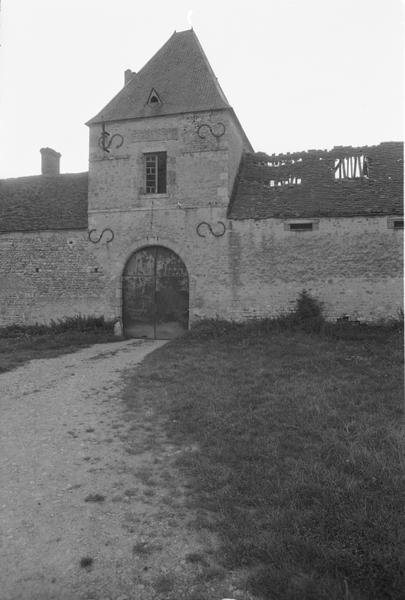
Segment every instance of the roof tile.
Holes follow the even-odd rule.
[[[247,153],[243,155],[234,187],[228,212],[230,219],[295,218],[393,214],[403,214],[403,142],[385,142],[377,146],[351,147],[336,147],[329,151],[312,151],[275,155],[270,156],[264,153]],[[345,179],[335,179],[334,172],[336,159],[360,155],[367,157],[369,173],[367,178]],[[291,177],[298,177],[302,183],[278,186],[275,183],[280,179],[286,181]]]
[[[214,74],[196,35],[192,29],[182,32],[174,33],[164,45],[104,108],[86,124],[97,123],[103,121],[108,121],[174,114],[178,113],[231,108]],[[162,103],[147,104],[150,93],[154,87]]]
[[[60,229],[85,229],[88,225],[87,209],[88,205],[88,172],[83,173],[65,174],[50,177],[41,175],[0,180],[0,232],[29,231]]]

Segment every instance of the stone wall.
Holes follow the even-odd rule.
[[[241,319],[251,316],[266,316],[279,314],[291,308],[303,288],[325,303],[326,316],[333,319],[345,315],[363,320],[376,320],[394,316],[402,303],[402,256],[403,232],[389,227],[387,217],[320,219],[317,230],[300,232],[286,230],[282,219],[230,221],[225,218],[224,209],[211,207],[207,209],[163,209],[151,211],[116,212],[99,215],[98,226],[111,227],[115,233],[114,240],[108,244],[109,234],[105,234],[98,244],[90,244],[86,232],[71,231],[4,234],[0,236],[0,251],[2,258],[0,281],[0,324],[45,322],[75,314],[103,314],[108,318],[121,317],[121,277],[126,262],[137,249],[150,245],[162,245],[175,251],[187,265],[190,281],[190,322],[206,317]],[[202,225],[197,235],[197,226],[203,222],[211,224],[213,232],[222,233],[219,221],[225,222],[226,230],[222,237],[214,237],[207,225]]]
[[[284,228],[285,221],[274,219],[262,221],[233,221],[228,238],[230,289],[228,316],[238,318],[249,315],[261,316],[279,314],[292,308],[300,291],[304,289],[324,303],[326,316],[331,319],[345,315],[362,320],[371,321],[396,316],[403,303],[402,273],[403,257],[403,232],[389,228],[387,217],[325,218],[319,220],[317,229],[310,231],[289,231]]]
[[[190,322],[205,317],[218,317],[237,320],[252,316],[272,316],[291,310],[299,293],[304,288],[325,304],[325,314],[330,320],[345,315],[358,319],[371,321],[395,316],[402,305],[402,254],[403,232],[389,227],[387,217],[321,218],[315,231],[287,231],[281,219],[230,221],[219,208],[186,210],[180,208],[170,210],[161,209],[154,212],[152,221],[148,210],[135,214],[133,220],[123,213],[105,216],[105,225],[110,225],[118,232],[110,248],[115,244],[113,261],[106,263],[107,244],[97,246],[92,249],[97,255],[97,262],[104,263],[109,298],[115,300],[106,309],[108,313],[121,314],[121,275],[126,262],[137,249],[150,245],[162,245],[176,252],[187,266],[190,280]],[[226,225],[224,236],[214,237],[206,224],[198,229],[204,237],[200,237],[196,230],[199,223],[210,223],[214,232],[221,233],[220,220]]]
[[[105,314],[103,268],[88,251],[87,231],[42,231],[0,234],[0,326],[5,326],[13,323],[34,324],[77,314]]]
[[[113,242],[96,244],[91,250],[104,267],[107,295],[112,304],[106,305],[106,312],[121,316],[121,277],[126,262],[137,249],[150,245],[166,246],[178,254],[187,266],[190,280],[190,322],[202,317],[240,318],[275,315],[290,309],[303,288],[324,302],[326,315],[331,319],[344,315],[365,320],[373,320],[394,315],[402,303],[402,232],[388,227],[387,217],[372,216],[320,218],[313,231],[287,231],[288,219],[276,218],[235,220],[227,218],[227,208],[242,151],[246,149],[237,124],[229,112],[215,111],[178,117],[151,118],[110,125],[111,133],[120,133],[125,141],[115,156],[105,157],[96,142],[101,127],[93,126],[91,140],[89,224],[99,232],[111,227],[115,235]],[[165,195],[143,195],[143,152],[164,151],[168,152],[168,189]],[[399,166],[397,145],[385,145],[394,167],[386,166],[396,185]],[[308,160],[316,172],[324,168],[326,153],[317,153]],[[340,149],[327,159],[333,163],[336,155],[345,156],[348,149]],[[381,164],[376,151],[370,161],[374,169]],[[327,182],[322,179],[320,187],[327,202]],[[225,124],[225,135],[216,138],[212,133],[221,133],[220,122]],[[335,183],[332,176],[331,186],[344,187],[344,182]],[[373,178],[364,184],[373,187]]]
[[[402,253],[403,231],[390,227],[390,217],[398,213],[397,209],[385,215],[318,215],[313,231],[290,231],[288,221],[315,215],[268,215],[257,220],[239,212],[233,218],[228,206],[242,152],[250,149],[231,111],[208,112],[106,123],[110,135],[119,134],[123,138],[113,137],[109,153],[103,152],[98,143],[102,126],[92,125],[90,134],[89,213],[88,224],[94,243],[89,240],[87,230],[2,233],[0,237],[0,324],[45,322],[79,313],[102,315],[108,318],[122,318],[122,276],[126,263],[134,252],[145,246],[162,245],[177,253],[187,266],[190,285],[190,323],[205,317],[240,319],[255,316],[274,316],[292,308],[298,295],[304,288],[325,304],[326,316],[332,319],[345,315],[362,320],[376,320],[395,316],[402,303]],[[167,151],[167,194],[144,194],[144,153]],[[391,181],[396,181],[399,162],[395,147],[395,163]],[[329,196],[326,184],[321,182],[325,200]],[[323,169],[323,162],[316,155],[316,168]],[[369,164],[375,168],[382,163],[374,158]],[[365,184],[370,190],[374,183],[371,176]],[[341,190],[347,184],[332,181]],[[389,205],[390,182],[385,191]]]
[[[96,227],[96,215],[99,211],[144,209],[174,207],[179,203],[188,207],[197,207],[217,205],[228,206],[229,192],[232,185],[244,143],[230,112],[221,110],[208,112],[110,123],[106,125],[110,135],[122,135],[122,145],[116,149],[114,139],[109,153],[103,152],[98,143],[101,132],[101,125],[92,125],[90,135],[89,208],[93,223]],[[144,195],[144,153],[167,151],[167,195]],[[225,133],[218,138],[214,135],[222,132],[221,122],[225,127]]]

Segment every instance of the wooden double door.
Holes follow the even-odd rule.
[[[124,334],[129,337],[160,339],[170,339],[178,336],[188,329],[189,289],[189,280],[187,270],[183,262],[177,254],[167,248],[160,246],[151,246],[139,250],[132,255],[125,268],[123,276],[123,318]]]

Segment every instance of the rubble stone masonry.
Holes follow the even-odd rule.
[[[124,138],[120,159],[105,158],[96,144],[97,130],[93,131],[91,145],[89,212],[89,226],[100,232],[110,227],[116,235],[108,250],[104,244],[94,245],[93,251],[104,266],[109,298],[115,300],[105,308],[110,315],[121,316],[121,276],[127,260],[136,250],[149,245],[163,245],[177,253],[187,266],[190,280],[190,322],[203,317],[238,319],[279,314],[291,309],[299,293],[304,288],[324,303],[326,316],[332,319],[345,315],[355,319],[374,320],[395,316],[402,303],[402,232],[389,226],[389,217],[376,214],[374,201],[371,216],[367,216],[367,190],[375,181],[354,182],[362,209],[356,215],[327,216],[308,210],[309,202],[299,203],[299,195],[292,213],[285,202],[286,215],[272,215],[266,218],[244,218],[240,211],[235,219],[228,209],[238,164],[246,148],[235,124],[226,112],[214,112],[112,124],[111,133],[120,133]],[[168,187],[166,195],[143,195],[143,152],[168,152]],[[225,123],[226,133],[219,140],[208,134],[202,139],[195,133],[199,125],[207,123],[215,130],[219,121]],[[290,231],[285,225],[294,220],[312,220],[316,226],[312,231]],[[327,182],[321,180],[322,193],[331,213]],[[333,174],[328,188],[347,186],[353,182],[334,182]],[[399,214],[391,208],[390,199],[384,197],[378,202],[387,202],[387,214]],[[397,175],[401,170],[395,162],[394,169]],[[397,177],[390,185],[398,187]],[[250,207],[247,198],[244,206]],[[381,180],[378,187],[382,194]]]
[[[402,264],[403,230],[394,227],[392,219],[402,213],[397,184],[403,168],[392,145],[386,145],[387,163],[373,149],[370,164],[370,176],[362,181],[334,181],[332,170],[334,158],[321,153],[311,157],[312,188],[304,180],[305,168],[298,163],[297,169],[302,169],[302,184],[286,189],[270,189],[270,166],[258,163],[279,162],[284,159],[261,154],[254,155],[231,111],[213,111],[106,123],[110,135],[120,134],[124,140],[118,149],[113,139],[110,153],[104,152],[99,144],[101,125],[91,125],[88,203],[88,229],[5,232],[0,234],[0,324],[44,322],[80,313],[120,319],[122,315],[122,276],[125,265],[133,252],[145,246],[162,245],[177,253],[187,266],[190,288],[190,323],[206,316],[233,319],[275,315],[291,310],[299,293],[304,289],[324,303],[326,316],[333,319],[346,315],[361,320],[378,320],[395,316],[402,303]],[[167,151],[167,194],[145,194],[144,153]],[[290,223],[313,222],[312,230],[292,231]],[[224,125],[225,133],[217,137],[211,133],[221,132],[220,122]],[[88,230],[93,230],[93,242],[89,240]]]
[[[66,231],[17,232],[0,235],[0,327],[16,323],[34,324],[77,314],[103,314],[105,309],[102,267],[88,251],[87,231]]]

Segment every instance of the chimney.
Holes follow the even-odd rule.
[[[60,160],[61,154],[52,149],[48,147],[40,149],[41,155],[41,171],[42,175],[49,176],[56,176],[60,174]]]
[[[124,73],[124,85],[126,85],[136,74],[136,72],[134,72],[130,69],[126,69]]]

